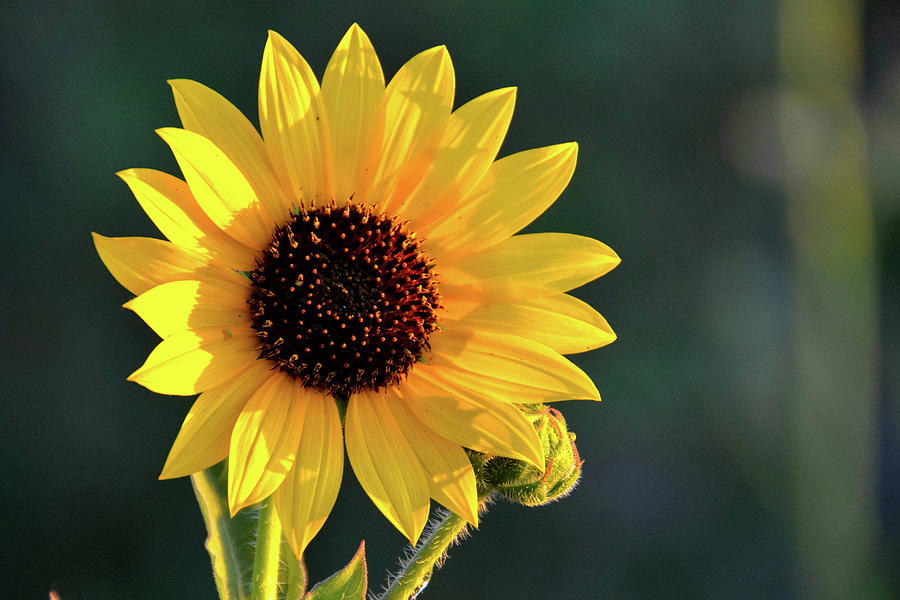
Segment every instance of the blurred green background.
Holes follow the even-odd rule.
[[[388,77],[414,53],[446,43],[457,68],[457,106],[487,90],[510,85],[520,88],[515,116],[501,154],[572,140],[580,142],[579,167],[564,196],[530,228],[587,234],[609,243],[624,259],[618,270],[576,292],[604,313],[621,338],[612,346],[573,358],[595,378],[605,402],[561,404],[586,462],[582,484],[570,498],[537,510],[500,503],[434,578],[423,599],[888,598],[900,595],[900,369],[900,10],[893,2],[652,2],[628,0],[585,2],[298,3],[6,2],[0,10],[3,276],[0,291],[0,598],[44,598],[55,587],[64,600],[214,598],[202,523],[188,480],[155,480],[191,400],[159,396],[124,380],[157,342],[153,332],[120,306],[129,297],[99,262],[88,234],[158,236],[114,171],[145,166],[178,173],[174,160],[153,129],[178,123],[166,78],[192,77],[223,93],[255,121],[257,76],[268,27],[291,39],[319,75],[349,24],[359,21],[376,47]],[[308,552],[312,580],[320,580],[345,563],[365,537],[372,589],[379,589],[405,542],[376,511],[352,477],[346,477],[334,514]]]

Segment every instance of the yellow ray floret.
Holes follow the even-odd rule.
[[[270,31],[264,52],[258,90],[260,131],[226,99],[200,83],[182,79],[169,81],[182,126],[157,130],[179,163],[181,178],[146,168],[118,173],[166,239],[93,236],[97,252],[114,277],[133,295],[125,304],[163,339],[129,379],[161,394],[196,395],[159,477],[181,477],[228,459],[227,500],[232,514],[270,497],[290,547],[299,557],[323,526],[334,505],[343,475],[344,447],[356,477],[377,508],[414,545],[422,533],[433,499],[477,527],[479,498],[468,450],[512,458],[546,468],[539,437],[520,405],[601,397],[590,377],[562,355],[602,347],[617,337],[604,318],[588,304],[566,293],[614,269],[620,259],[608,246],[589,237],[560,233],[517,234],[556,200],[572,177],[579,147],[572,142],[497,157],[514,112],[516,88],[488,91],[454,110],[455,74],[447,49],[441,46],[416,54],[387,83],[370,39],[355,23],[341,40],[320,81],[298,51],[280,35]]]

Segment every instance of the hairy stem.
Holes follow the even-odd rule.
[[[427,585],[435,568],[440,567],[446,555],[447,549],[467,533],[468,522],[452,512],[441,509],[429,522],[426,528],[426,535],[415,548],[412,555],[401,566],[400,571],[378,600],[408,600],[417,596]],[[478,511],[482,512],[489,499],[482,499]]]
[[[252,600],[278,600],[280,556],[282,527],[274,508],[274,503],[270,497],[260,508],[253,568]]]

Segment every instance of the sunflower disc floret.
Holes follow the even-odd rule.
[[[365,206],[349,204],[339,209],[333,205],[316,208],[295,207],[290,221],[278,228],[250,276],[254,288],[249,300],[253,326],[260,337],[260,358],[271,360],[283,371],[299,380],[302,385],[345,397],[363,389],[378,390],[398,382],[428,348],[428,336],[435,330],[440,300],[431,261],[420,249],[417,239],[400,223]]]

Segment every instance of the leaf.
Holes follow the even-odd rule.
[[[367,585],[367,571],[365,559],[365,543],[363,540],[357,552],[345,568],[337,572],[327,579],[319,583],[305,596],[303,600],[365,600]]]
[[[206,548],[210,556],[217,587],[222,600],[247,600],[250,596],[250,588],[253,571],[253,553],[256,537],[256,511],[249,507],[239,512],[234,519],[230,518],[225,492],[226,488],[227,469],[224,462],[191,476],[194,488],[209,534],[206,544]]]

